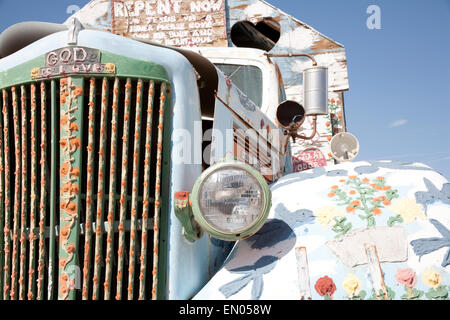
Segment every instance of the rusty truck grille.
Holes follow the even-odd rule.
[[[0,137],[0,263],[1,298],[5,300],[85,299],[154,299],[157,295],[159,231],[161,192],[160,186],[165,105],[171,90],[167,84],[151,80],[124,78],[93,78],[70,77],[57,80],[51,80],[16,86],[3,89],[1,102],[2,110]]]

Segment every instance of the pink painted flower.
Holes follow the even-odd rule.
[[[417,282],[417,277],[415,273],[412,269],[406,268],[408,269],[398,269],[397,273],[395,277],[400,284],[404,285],[409,288],[414,288]]]

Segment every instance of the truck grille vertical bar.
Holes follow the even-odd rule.
[[[118,259],[117,281],[116,300],[121,300],[122,296],[123,266],[124,264],[125,242],[125,224],[127,204],[127,189],[128,167],[129,139],[130,117],[131,98],[132,90],[131,80],[128,77],[125,88],[125,102],[123,135],[122,156],[122,169],[121,188],[120,205],[119,236]]]
[[[58,133],[59,129],[58,125],[59,119],[58,112],[57,85],[55,80],[52,80],[51,85],[51,157],[50,200],[50,228],[49,251],[48,288],[48,300],[53,300],[54,296],[55,268],[56,242],[56,234],[57,212],[57,205],[58,201],[57,192],[57,184],[58,178],[57,165],[59,153],[59,141],[57,141]]]
[[[158,280],[159,249],[159,238],[160,220],[161,190],[161,177],[162,161],[163,139],[164,119],[166,104],[167,99],[169,91],[166,83],[163,83],[161,87],[160,106],[159,116],[158,133],[157,154],[156,173],[155,196],[155,201],[154,208],[155,206],[154,221],[154,253],[153,264],[154,268],[153,273],[153,280],[152,299],[157,300]]]
[[[144,178],[143,187],[144,187],[143,196],[142,231],[141,248],[141,253],[140,260],[141,264],[139,281],[140,279],[139,300],[146,300],[146,290],[145,286],[147,271],[146,265],[147,265],[148,232],[150,208],[150,185],[149,187],[151,168],[151,156],[152,134],[153,127],[152,122],[153,116],[154,98],[155,84],[152,80],[149,85],[148,98],[146,133],[144,169]]]
[[[11,287],[10,295],[12,300],[17,300],[17,280],[19,264],[19,240],[20,222],[21,182],[21,161],[20,128],[20,124],[18,100],[16,87],[12,87],[13,105],[14,136],[15,144],[15,186],[14,209],[13,243],[12,262]]]
[[[134,140],[132,187],[131,219],[130,241],[129,264],[128,300],[133,300],[134,290],[135,265],[137,234],[137,228],[136,223],[138,212],[138,185],[140,166],[140,144],[141,126],[143,99],[143,82],[140,78],[137,85],[135,129]]]
[[[25,296],[26,276],[26,253],[27,249],[26,244],[27,236],[26,238],[27,224],[28,202],[28,193],[27,195],[28,183],[27,175],[28,169],[27,159],[28,139],[27,128],[28,124],[27,111],[27,98],[25,86],[21,86],[21,140],[22,152],[20,156],[22,157],[22,176],[21,180],[22,184],[21,193],[21,216],[20,239],[20,261],[19,286],[19,300],[24,300]]]
[[[45,249],[45,234],[46,220],[47,198],[48,179],[47,162],[47,101],[46,86],[44,82],[42,82],[40,87],[41,91],[41,141],[40,150],[41,154],[40,163],[41,172],[40,177],[40,183],[41,187],[40,192],[40,202],[39,211],[40,215],[39,230],[39,247],[38,270],[37,295],[38,300],[44,300],[44,273],[46,253]]]
[[[5,213],[4,200],[5,196],[4,189],[4,175],[5,169],[3,151],[3,144],[4,146],[3,137],[3,121],[1,116],[0,118],[0,300],[3,300],[3,291],[4,275],[5,241],[4,235],[5,219]],[[2,107],[6,107],[3,100],[0,98],[0,103]]]
[[[10,137],[9,122],[9,102],[7,90],[2,90],[3,102],[3,107],[2,114],[3,112],[4,140],[4,159],[5,163],[4,170],[5,174],[4,175],[5,197],[4,201],[5,215],[5,220],[3,232],[4,236],[4,267],[3,286],[1,289],[3,292],[3,299],[9,300],[11,278],[10,280],[10,269],[11,261],[10,257],[11,247],[11,240],[10,236],[11,228],[11,212],[10,167],[10,145],[9,141]]]
[[[111,294],[111,282],[114,254],[114,227],[116,204],[115,196],[116,194],[116,181],[117,161],[118,145],[117,141],[118,137],[119,115],[118,109],[119,101],[119,89],[120,82],[118,78],[116,78],[114,84],[112,109],[111,132],[111,147],[110,180],[109,192],[108,215],[107,220],[108,220],[107,243],[106,257],[105,282],[104,284],[105,292],[104,296],[105,300],[110,300]]]
[[[88,109],[88,118],[89,120],[88,125],[87,168],[87,176],[86,214],[84,255],[83,283],[82,296],[83,300],[89,300],[90,276],[90,268],[92,237],[93,232],[92,230],[94,206],[93,204],[94,180],[94,160],[95,138],[96,120],[95,122],[96,106],[96,93],[95,78],[90,78],[90,85]]]
[[[30,179],[31,183],[30,190],[31,188],[30,201],[30,221],[29,244],[30,249],[29,252],[29,261],[28,274],[29,278],[28,285],[28,292],[27,296],[30,301],[35,299],[36,286],[35,281],[35,270],[36,262],[35,258],[36,252],[36,237],[35,233],[36,223],[37,197],[37,139],[36,98],[36,85],[32,83],[31,87],[31,116],[30,120],[31,126],[31,134],[30,138],[31,148],[31,168]]]
[[[98,177],[97,208],[96,233],[95,256],[94,273],[93,284],[94,282],[93,291],[93,300],[97,300],[100,294],[99,289],[101,274],[102,253],[104,212],[105,204],[104,197],[105,193],[106,163],[107,121],[108,99],[109,87],[107,78],[104,78],[102,85],[101,110],[100,133],[99,158]]]
[[[77,259],[80,229],[80,212],[81,200],[80,195],[82,159],[82,127],[84,79],[68,77],[60,80],[60,102],[61,106],[60,117],[60,131],[61,135],[60,146],[61,153],[60,160],[60,223],[58,295],[58,300],[74,300],[76,297],[76,292],[75,283],[80,272]]]

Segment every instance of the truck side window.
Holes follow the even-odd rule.
[[[262,104],[262,92],[263,78],[262,71],[258,67],[254,66],[242,65],[220,64],[216,64],[216,67],[229,77],[232,82],[244,93],[260,108]]]

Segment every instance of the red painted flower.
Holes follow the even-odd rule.
[[[397,273],[395,277],[400,284],[404,285],[409,288],[414,288],[417,282],[417,277],[415,273],[412,269],[398,269]]]
[[[332,297],[336,290],[336,286],[332,279],[327,276],[326,276],[317,280],[316,284],[315,285],[315,289],[321,297],[326,296]]]

